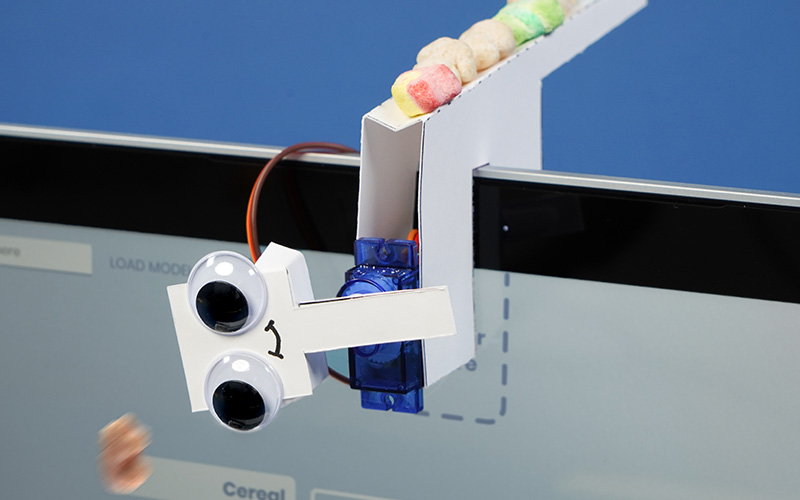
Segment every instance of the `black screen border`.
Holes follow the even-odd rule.
[[[478,169],[474,181],[474,266],[486,269],[777,301],[800,303],[800,231],[800,198],[796,196],[548,172],[524,172],[489,167]],[[0,145],[8,175],[0,187],[0,217],[14,219],[237,242],[245,242],[244,216],[253,180],[277,148],[248,148],[193,141],[184,143],[123,136],[77,135],[78,140],[45,131],[26,135],[0,134]],[[350,254],[356,234],[358,186],[358,157],[316,155],[311,159],[281,162],[266,183],[259,209],[259,232],[270,240],[294,248]]]

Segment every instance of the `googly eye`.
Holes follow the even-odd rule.
[[[267,303],[267,290],[264,280],[253,264],[243,256],[233,252],[221,251],[212,253],[202,258],[194,267],[189,276],[188,283],[189,300],[196,317],[213,332],[225,335],[234,335],[242,333],[247,330],[262,317]]]
[[[205,388],[206,402],[214,418],[228,428],[238,431],[253,431],[265,427],[276,417],[283,399],[283,384],[277,372],[267,361],[247,352],[233,352],[225,355],[214,364],[208,373]]]

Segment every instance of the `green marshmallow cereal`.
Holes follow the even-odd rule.
[[[563,9],[557,0],[521,0],[504,6],[493,19],[504,23],[511,27],[516,41],[518,45],[552,31],[564,21],[565,14]]]

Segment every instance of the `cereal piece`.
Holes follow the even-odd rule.
[[[412,117],[430,112],[451,100],[460,93],[462,88],[460,80],[446,64],[436,64],[438,65],[427,66],[404,72],[396,80],[391,89],[392,95],[396,103],[407,116]]]
[[[580,4],[580,0],[558,0],[565,13],[565,16],[568,16],[574,12]]]
[[[544,28],[538,16],[529,10],[519,7],[521,2],[517,1],[501,9],[493,19],[507,24],[512,30],[517,45],[520,45],[531,39],[535,38],[544,34]]]
[[[474,56],[477,69],[481,71],[510,55],[516,46],[516,41],[511,28],[506,24],[493,19],[487,19],[476,23],[462,34],[459,39],[471,47]]]
[[[566,16],[568,16],[577,9],[580,4],[582,0],[558,0],[558,2],[564,10]],[[507,0],[507,4],[515,3],[521,0]]]
[[[427,45],[418,53],[417,62],[414,69],[432,65],[445,64],[459,77],[462,83],[467,83],[473,80],[477,77],[477,69],[474,56],[470,47],[466,43],[447,37],[442,37]]]
[[[474,55],[477,71],[481,71],[491,66],[500,60],[500,54],[498,48],[484,37],[480,35],[470,34],[464,33],[458,39],[470,46]]]
[[[510,26],[518,45],[552,31],[564,21],[564,10],[557,0],[519,0],[502,8],[494,18]]]
[[[558,2],[561,6],[564,11],[566,16],[570,15],[573,11],[577,9],[582,0],[558,0]],[[507,4],[515,3],[521,0],[507,0]]]
[[[562,24],[564,20],[565,14],[564,9],[558,1],[559,0],[529,0],[531,7],[542,20],[545,28],[545,32],[549,33]]]
[[[152,473],[152,465],[142,453],[150,443],[150,435],[148,430],[139,423],[134,415],[127,414],[103,428],[98,434],[98,444],[100,451],[98,458],[98,464],[102,482],[110,492],[120,494],[129,494],[145,483]]]

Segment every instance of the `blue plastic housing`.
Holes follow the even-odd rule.
[[[362,408],[417,413],[423,409],[423,398],[422,394],[423,380],[422,342],[418,340],[356,347],[349,349],[350,383],[352,388],[360,390]],[[355,267],[345,273],[346,282],[337,295],[344,297],[353,295],[419,288],[418,256],[416,243],[408,240],[386,240],[378,238],[361,238],[355,242]],[[386,318],[386,321],[395,321],[399,318]]]

